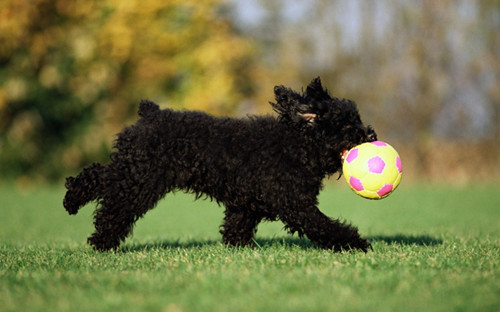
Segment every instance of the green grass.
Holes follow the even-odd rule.
[[[223,216],[223,209],[208,201],[194,201],[192,196],[181,194],[168,197],[136,225],[133,237],[127,240],[120,252],[95,253],[84,242],[92,230],[92,206],[87,206],[76,216],[67,215],[61,205],[64,190],[47,188],[20,193],[9,187],[0,187],[0,311],[336,311],[500,311],[500,196],[498,185],[487,187],[476,186],[459,188],[439,186],[417,186],[403,187],[382,202],[360,199],[345,188],[327,188],[321,194],[320,207],[328,216],[345,218],[359,227],[361,233],[372,240],[374,250],[368,253],[356,252],[337,254],[315,248],[309,241],[287,236],[279,222],[262,224],[256,237],[260,248],[229,248],[221,244],[218,228]]]

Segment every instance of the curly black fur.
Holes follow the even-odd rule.
[[[98,250],[116,249],[132,230],[134,223],[156,204],[167,193],[178,189],[193,193],[199,198],[206,195],[225,206],[225,217],[220,232],[225,243],[236,246],[250,245],[258,224],[263,220],[282,220],[289,232],[305,235],[319,247],[336,250],[360,249],[366,251],[370,246],[368,241],[360,237],[356,227],[327,217],[317,209],[317,198],[325,176],[341,171],[341,152],[363,142],[376,140],[376,135],[372,128],[363,125],[354,102],[331,97],[321,85],[320,79],[316,78],[309,85],[304,93],[300,94],[280,85],[274,88],[276,103],[270,103],[279,117],[218,118],[201,112],[162,110],[154,103],[147,101],[140,102],[138,122],[119,133],[108,165],[95,163],[86,168],[75,178],[67,178],[64,206],[70,214],[74,214],[89,201],[95,201],[99,204],[94,216],[95,231],[87,241]]]

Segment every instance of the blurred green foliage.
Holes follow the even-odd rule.
[[[394,0],[370,2],[359,0],[256,0],[248,1],[226,0],[2,0],[0,4],[0,180],[30,181],[34,179],[54,181],[94,161],[106,161],[116,133],[136,120],[136,110],[140,99],[150,99],[165,107],[193,109],[224,115],[271,112],[267,101],[273,100],[273,85],[282,84],[298,90],[316,76],[320,76],[333,96],[350,98],[357,102],[364,122],[374,125],[380,139],[391,142],[402,155],[406,178],[461,182],[500,180],[500,104],[500,0],[468,1],[416,1]]]
[[[230,113],[242,98],[252,92],[250,75],[253,61],[254,49],[250,41],[237,35],[230,22],[220,13],[223,8],[219,0],[130,0],[126,1],[110,0],[3,0],[0,5],[0,178],[22,175],[31,178],[58,179],[67,169],[76,169],[89,162],[102,159],[111,145],[113,135],[134,118],[137,105],[141,97],[179,107]]]

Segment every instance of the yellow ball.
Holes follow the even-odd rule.
[[[354,147],[344,155],[343,170],[343,174],[350,188],[357,194],[365,198],[372,199],[380,199],[385,197],[392,193],[400,183],[402,175],[402,167],[401,160],[398,153],[393,147],[386,143],[381,141],[373,141],[375,142],[364,143]]]

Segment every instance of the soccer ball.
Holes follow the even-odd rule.
[[[393,147],[386,143],[381,141],[373,141],[375,142],[364,143],[354,147],[344,155],[343,169],[343,173],[348,184],[355,193],[363,197],[370,199],[380,199],[385,197],[395,190],[401,181],[402,173],[402,167],[401,160],[397,152]]]

